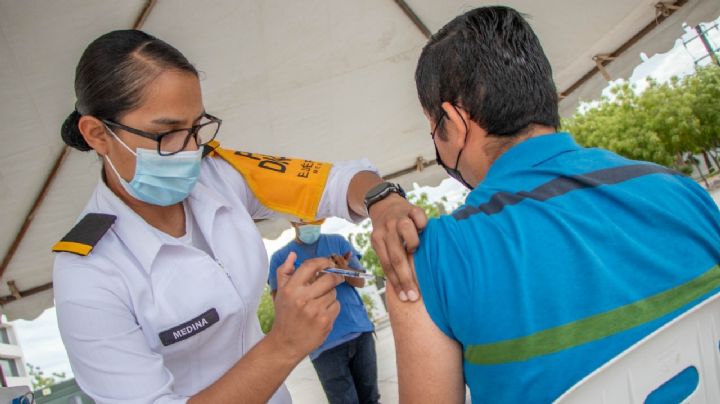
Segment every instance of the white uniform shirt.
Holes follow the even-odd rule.
[[[201,232],[213,256],[155,229],[129,208],[100,181],[83,213],[105,213],[117,216],[116,221],[87,257],[64,252],[57,254],[54,269],[54,289],[59,328],[77,382],[84,391],[99,403],[181,403],[219,379],[263,337],[256,312],[268,273],[267,253],[253,219],[266,218],[275,214],[260,204],[239,173],[220,158],[204,158],[199,181],[186,201],[198,227],[192,232]],[[335,164],[332,169],[318,211],[318,217],[335,216],[351,220],[360,219],[348,211],[346,195],[350,180],[355,173],[365,170],[376,171],[367,160]],[[269,402],[276,404],[292,402],[283,384]]]

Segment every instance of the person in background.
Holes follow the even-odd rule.
[[[374,327],[368,316],[362,300],[356,289],[365,286],[364,278],[344,277],[344,281],[336,286],[336,294],[340,307],[340,311],[332,326],[332,330],[323,343],[309,355],[330,404],[379,403],[379,396],[375,344],[373,333]],[[360,255],[343,236],[332,234],[321,234],[321,221],[308,223],[302,222],[291,222],[297,237],[272,255],[268,280],[274,299],[278,288],[277,272],[290,255],[296,255],[295,262],[299,266],[308,259],[332,257],[335,267],[345,267],[356,270],[364,271],[358,259]]]
[[[479,7],[455,18],[433,35],[420,54],[415,77],[420,103],[427,118],[439,165],[471,190],[464,204],[451,214],[429,221],[413,259],[422,298],[419,303],[401,304],[394,292],[387,294],[396,347],[400,397],[402,403],[463,403],[467,383],[474,403],[550,403],[577,382],[649,334],[720,290],[720,211],[708,194],[695,181],[667,168],[643,161],[632,161],[605,150],[581,147],[568,133],[559,132],[558,99],[551,68],[536,35],[521,14],[508,7]],[[662,391],[670,396],[688,387],[691,378],[679,378]],[[660,402],[678,402],[664,397]]]

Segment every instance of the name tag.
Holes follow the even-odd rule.
[[[164,346],[168,346],[186,339],[205,330],[219,321],[219,316],[215,308],[212,308],[199,316],[186,322],[167,330],[161,332],[159,335],[161,341]]]

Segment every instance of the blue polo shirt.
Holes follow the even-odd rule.
[[[315,359],[323,352],[358,337],[361,333],[373,331],[374,327],[368,316],[361,298],[355,288],[344,281],[336,287],[336,293],[337,299],[340,304],[340,311],[333,325],[331,332],[321,346],[310,354],[310,359]],[[349,267],[357,269],[363,269],[359,261],[360,255],[345,238],[339,235],[321,234],[317,242],[310,245],[298,242],[294,240],[273,254],[270,261],[268,283],[273,291],[277,290],[277,269],[286,259],[290,252],[294,252],[298,255],[294,266],[297,268],[307,259],[318,257],[328,257],[332,254],[341,255],[352,252]]]
[[[414,258],[419,285],[430,317],[445,334],[459,342],[464,350],[464,374],[474,402],[550,402],[595,369],[670,320],[720,290],[720,212],[708,194],[691,179],[659,165],[629,160],[604,150],[584,148],[576,144],[568,133],[560,133],[529,139],[509,149],[491,167],[484,181],[468,195],[466,203],[453,213],[429,222]]]

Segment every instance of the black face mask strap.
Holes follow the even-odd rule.
[[[463,148],[459,151],[454,168],[450,170],[454,173],[450,175],[458,180],[465,186],[472,191],[475,188],[469,184],[462,176],[462,175],[458,169],[460,157],[464,149],[464,145]],[[466,138],[469,130],[466,122],[462,115],[454,105],[452,106],[458,114],[462,120],[466,130],[465,134]]]

